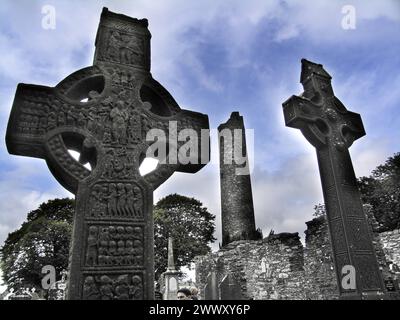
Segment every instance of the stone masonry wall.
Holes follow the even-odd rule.
[[[209,255],[196,258],[196,282],[201,294],[203,294],[207,276],[210,271],[217,271],[219,282],[228,273],[232,275],[236,282],[241,285],[243,297],[246,299],[264,300],[271,299],[305,299],[302,279],[304,279],[303,260],[303,247],[300,241],[298,234],[282,233],[284,234],[271,235],[263,240],[257,241],[235,241],[226,246],[218,252]]]
[[[332,258],[328,228],[325,215],[307,222],[306,239],[306,246],[304,248],[297,233],[289,233],[273,234],[260,241],[234,241],[217,252],[196,258],[196,284],[200,290],[200,295],[204,300],[204,288],[209,272],[216,271],[219,283],[228,272],[241,285],[243,298],[248,299],[263,300],[294,299],[329,300],[338,299],[337,281]],[[368,216],[379,265],[384,281],[400,279],[400,230],[378,233],[378,226],[369,207],[365,207],[365,211]],[[390,298],[399,299],[398,291],[390,294]]]
[[[305,259],[305,286],[307,293],[307,299],[316,300],[327,300],[338,299],[338,292],[336,276],[334,269],[334,264],[332,258],[332,251],[329,238],[328,227],[325,217],[321,216],[306,223],[307,226],[305,242],[306,240],[306,246],[304,251]]]

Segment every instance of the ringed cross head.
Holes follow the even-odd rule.
[[[103,8],[96,39],[96,49],[93,66],[79,70],[67,77],[54,87],[25,84],[18,85],[7,129],[6,140],[8,151],[12,154],[45,159],[51,172],[62,185],[76,195],[76,206],[69,266],[68,299],[154,299],[153,222],[152,212],[153,202],[153,191],[176,171],[193,173],[201,169],[206,163],[198,150],[196,161],[187,162],[171,161],[170,155],[182,147],[185,151],[185,139],[176,139],[177,132],[188,129],[186,138],[195,138],[199,145],[207,145],[209,136],[200,131],[209,128],[207,115],[181,109],[167,90],[153,78],[150,72],[150,35],[147,19],[136,19],[111,12]],[[155,170],[143,176],[139,172],[139,166],[150,150],[160,161]],[[148,134],[152,129],[166,134],[156,138],[165,144],[166,154],[153,149],[155,140],[148,140]],[[79,162],[72,157],[67,150],[75,150],[81,152]],[[90,163],[91,171],[85,167],[84,163]]]

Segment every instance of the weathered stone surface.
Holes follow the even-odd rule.
[[[325,216],[321,216],[310,221],[306,222],[307,228],[305,232],[306,236],[305,240],[306,244],[304,251],[305,273],[305,285],[307,293],[307,299],[316,300],[333,300],[338,299],[338,291],[336,278],[332,256],[331,242],[329,236],[328,227]]]
[[[244,240],[256,240],[261,238],[260,233],[256,230],[254,213],[252,192],[246,143],[245,130],[243,118],[238,112],[232,112],[230,119],[225,123],[218,126],[219,138],[220,160],[220,173],[222,221],[222,245],[224,246],[233,241]]]
[[[243,298],[259,300],[291,299],[332,300],[339,298],[332,254],[331,245],[326,217],[322,216],[307,222],[307,228],[304,249],[297,234],[286,233],[270,235],[262,241],[237,241],[229,244],[219,251],[206,256],[196,257],[196,285],[202,290],[207,280],[207,275],[214,269],[218,283],[228,274],[238,280]],[[390,270],[390,261],[400,261],[400,235],[398,230],[387,232],[379,233],[377,228],[371,228],[376,223],[369,208],[365,206],[365,210],[370,225],[369,232],[371,232],[382,276],[385,281],[390,280],[398,281],[400,274]],[[400,299],[398,292],[390,293],[389,299]],[[394,248],[389,251],[385,248]]]
[[[303,248],[297,233],[293,234],[271,235],[263,240],[255,241],[236,241],[229,244],[219,251],[206,256],[196,257],[196,284],[202,293],[204,287],[207,282],[207,275],[212,271],[217,272],[217,280],[219,284],[227,274],[233,277],[240,286],[243,299],[265,300],[270,299],[304,299],[304,289],[302,286],[304,276],[303,263]]]
[[[12,154],[35,157],[45,159],[51,172],[62,185],[77,196],[69,268],[68,299],[154,299],[153,224],[152,210],[153,202],[153,191],[176,171],[196,172],[204,165],[199,161],[195,164],[163,163],[150,173],[142,177],[138,169],[153,141],[147,141],[146,136],[150,129],[159,129],[167,135],[173,134],[170,124],[174,123],[177,132],[183,129],[192,129],[201,140],[200,129],[208,129],[208,116],[181,109],[168,92],[150,74],[150,35],[147,19],[140,20],[110,12],[105,8],[102,13],[97,35],[94,65],[80,70],[67,77],[54,88],[27,84],[18,85],[9,121],[6,139],[8,151]],[[176,140],[168,140],[168,150],[178,149],[183,143]],[[81,152],[80,162],[75,161],[68,152],[68,148]],[[88,162],[92,165],[91,171],[82,165]]]
[[[301,82],[305,91],[299,96],[293,96],[283,103],[283,108],[285,120],[287,126],[300,129],[309,142],[317,149],[318,161],[323,191],[327,212],[327,217],[337,280],[341,298],[357,299],[366,298],[383,298],[385,291],[383,281],[379,270],[372,239],[368,230],[368,224],[362,206],[355,175],[348,149],[354,141],[366,134],[365,133],[360,115],[349,111],[345,107],[334,94],[331,84],[331,76],[324,70],[322,66],[303,59],[302,63]],[[352,266],[355,270],[355,288],[342,286],[342,268]]]
[[[307,291],[310,299],[317,299],[330,300],[339,298],[331,248],[330,239],[327,232],[328,226],[325,215],[307,222],[308,229],[306,231],[305,266],[306,273],[305,278]],[[395,246],[400,246],[400,238],[394,238],[390,236],[385,239],[386,233],[379,233],[379,228],[370,206],[364,204],[364,211],[366,214],[370,232],[372,237],[380,271],[384,281],[392,279],[396,281],[399,279],[400,273],[397,273],[390,269],[390,255],[388,255],[384,248],[391,244]],[[391,258],[399,259],[400,255],[400,250],[394,250]],[[388,294],[390,299],[400,299],[398,292]]]
[[[396,236],[396,232],[398,236],[399,229],[387,232],[379,232],[379,225],[373,214],[372,206],[364,205],[364,210],[366,213],[369,224],[369,229],[373,236],[373,243],[378,261],[379,267],[384,281],[388,299],[396,300],[400,300],[400,291],[398,287],[400,276],[400,270],[398,266],[394,261],[400,261],[400,237]],[[387,283],[391,283],[395,286],[389,290],[388,289]],[[391,247],[392,249],[388,250],[386,249]]]
[[[204,299],[207,300],[220,300],[220,293],[218,285],[218,277],[216,272],[215,271],[211,271],[208,275],[206,279],[206,283],[204,287]]]
[[[219,286],[220,294],[220,300],[241,300],[243,299],[242,294],[240,283],[237,282],[236,279],[229,274],[227,274],[221,282]]]

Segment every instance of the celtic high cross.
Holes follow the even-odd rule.
[[[169,93],[150,74],[150,35],[147,19],[139,20],[111,12],[104,8],[101,17],[96,40],[96,48],[93,66],[79,70],[63,80],[54,88],[27,84],[18,85],[8,125],[6,140],[9,153],[45,159],[51,172],[62,185],[77,196],[70,255],[68,283],[68,299],[154,299],[154,249],[152,208],[153,204],[153,191],[176,171],[195,173],[204,165],[200,160],[183,164],[178,161],[161,161],[155,170],[141,177],[139,167],[152,143],[145,138],[151,128],[175,135],[183,129],[189,129],[196,134],[198,139],[210,139],[199,131],[209,128],[207,115],[180,109]],[[168,152],[183,146],[185,142],[173,139],[165,141]],[[80,162],[72,158],[68,150],[80,151]],[[84,163],[90,163],[92,170],[85,168]]]
[[[321,65],[302,59],[301,82],[305,91],[299,96],[293,96],[283,103],[283,108],[286,126],[299,129],[310,143],[316,148],[321,179],[327,214],[327,218],[340,297],[351,299],[382,298],[385,291],[365,213],[363,209],[352,163],[348,149],[354,141],[365,135],[363,124],[359,114],[348,111],[339,99],[335,97],[331,83],[331,77]]]

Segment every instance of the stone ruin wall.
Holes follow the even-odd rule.
[[[307,299],[316,300],[327,300],[338,299],[338,293],[336,277],[332,255],[327,222],[324,216],[316,218],[306,223],[307,227],[305,240],[306,244],[305,250],[305,269],[304,280],[307,293]]]
[[[303,298],[302,278],[304,273],[303,268],[303,247],[297,233],[295,234],[282,234],[269,236],[263,240],[255,241],[236,241],[229,244],[218,252],[196,258],[196,284],[203,294],[207,276],[210,271],[216,271],[218,276],[218,283],[228,272],[241,286],[244,299],[289,299],[295,296],[299,296]],[[265,263],[269,265],[265,273],[263,271],[261,262],[264,258]]]
[[[326,219],[322,216],[307,222],[305,248],[301,243],[298,233],[288,233],[272,234],[260,241],[236,241],[229,244],[218,251],[205,256],[196,257],[195,261],[196,267],[196,283],[200,291],[200,296],[204,300],[204,289],[208,273],[216,270],[219,283],[228,272],[241,286],[244,299],[265,300],[304,300],[308,299],[315,300],[327,300],[338,299],[337,283],[331,253],[330,241]],[[400,267],[400,230],[379,233],[377,229],[378,225],[373,217],[370,210],[366,208],[367,215],[369,219],[379,264],[384,279],[400,279],[400,272],[390,272],[390,262]],[[392,296],[398,298],[398,294]]]

